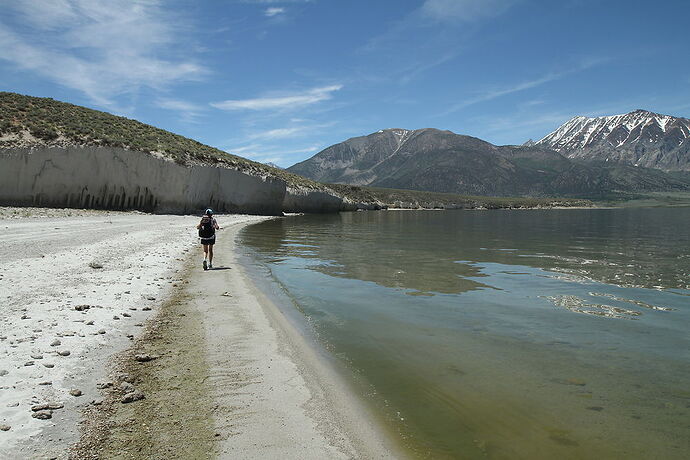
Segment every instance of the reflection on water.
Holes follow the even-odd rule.
[[[425,458],[683,458],[690,447],[690,340],[687,333],[690,322],[690,209],[664,209],[345,213],[327,216],[303,216],[264,222],[247,228],[241,239],[289,293],[328,347],[371,385],[372,403],[378,405],[414,452]]]

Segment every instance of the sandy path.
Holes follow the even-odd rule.
[[[392,458],[390,446],[379,428],[342,380],[314,350],[276,307],[253,284],[237,263],[236,234],[241,226],[237,225],[224,231],[217,249],[222,256],[226,270],[205,272],[197,270],[191,273],[189,286],[190,302],[205,320],[209,366],[209,381],[216,397],[215,419],[219,437],[218,453],[220,458],[264,459],[269,458],[299,459],[376,458]]]

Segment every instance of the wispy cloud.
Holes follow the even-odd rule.
[[[283,7],[268,7],[264,12],[265,16],[270,17],[272,17],[285,13],[286,9]]]
[[[176,82],[199,79],[207,72],[205,68],[192,60],[166,56],[178,46],[180,18],[174,18],[162,8],[159,1],[134,2],[129,0],[114,0],[107,2],[92,0],[56,0],[49,2],[26,0],[19,2],[3,2],[4,17],[0,26],[0,59],[9,62],[16,69],[31,71],[51,81],[82,92],[99,105],[112,106],[117,96],[126,93],[136,93],[140,87],[161,88]]]
[[[155,105],[161,108],[177,112],[181,120],[187,122],[196,123],[203,112],[207,109],[205,106],[178,99],[168,98],[160,98],[155,101]]]
[[[335,125],[334,121],[329,123],[313,124],[300,125],[283,128],[272,129],[255,133],[248,136],[248,139],[263,139],[270,140],[291,138],[304,136],[317,132],[321,129],[329,128]]]
[[[422,5],[420,10],[423,16],[438,21],[446,22],[451,21],[458,21],[469,22],[490,17],[498,16],[508,10],[518,0],[426,0]]]
[[[341,89],[343,85],[329,85],[331,86],[319,87],[296,93],[273,95],[268,95],[264,97],[239,100],[228,100],[210,104],[214,107],[224,110],[272,110],[298,108],[331,99],[332,93]]]
[[[310,145],[300,148],[285,150],[281,148],[273,146],[266,146],[254,143],[238,147],[232,147],[224,148],[225,151],[234,154],[256,161],[264,163],[273,163],[283,167],[291,166],[295,161],[291,159],[295,156],[302,156],[306,154],[313,154],[319,151],[322,147],[318,145]]]
[[[471,97],[452,106],[448,109],[439,115],[446,115],[461,109],[478,103],[485,102],[515,93],[538,87],[547,83],[558,80],[574,73],[586,70],[607,60],[596,58],[587,60],[572,68],[557,72],[550,72],[540,77],[530,80],[519,82],[512,85],[501,88],[487,90],[473,97]]]

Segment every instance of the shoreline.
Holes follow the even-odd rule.
[[[204,272],[199,265],[201,251],[194,236],[195,216],[158,216],[132,212],[0,208],[0,223],[11,240],[0,247],[2,254],[14,254],[25,240],[41,239],[35,254],[19,254],[5,266],[0,263],[0,284],[7,283],[10,312],[5,312],[0,339],[22,352],[4,360],[2,368],[9,367],[0,377],[0,423],[11,427],[0,434],[8,458],[238,458],[400,458],[398,447],[346,383],[255,284],[239,264],[235,238],[242,227],[268,217],[230,215],[217,217],[224,230],[219,231],[214,270]],[[55,329],[76,328],[63,337],[81,342],[81,349],[71,343],[71,356],[63,357],[63,376],[50,368],[28,380],[37,385],[46,377],[51,384],[18,390],[17,371],[24,371],[22,337],[12,332],[23,321],[8,313],[28,311],[45,329],[26,341],[45,354],[51,352],[49,342]],[[32,405],[46,402],[65,406],[52,411],[50,420],[30,419]],[[43,295],[37,305],[25,305],[16,281]],[[38,264],[48,263],[56,273],[45,273],[25,260]],[[139,391],[143,399],[124,404],[122,399]],[[89,236],[78,228],[97,224],[99,229]],[[93,308],[74,310],[84,296]],[[103,269],[89,267],[92,255],[102,263]],[[70,396],[69,390],[79,387],[83,396]],[[17,263],[32,269],[17,274]],[[89,327],[106,328],[106,334],[91,331]],[[58,229],[75,228],[76,236]],[[45,327],[49,317],[57,319]]]

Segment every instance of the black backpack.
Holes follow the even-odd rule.
[[[204,216],[201,220],[201,225],[199,229],[199,237],[204,238],[212,238],[215,234],[215,227],[213,223],[213,219],[208,216]]]

